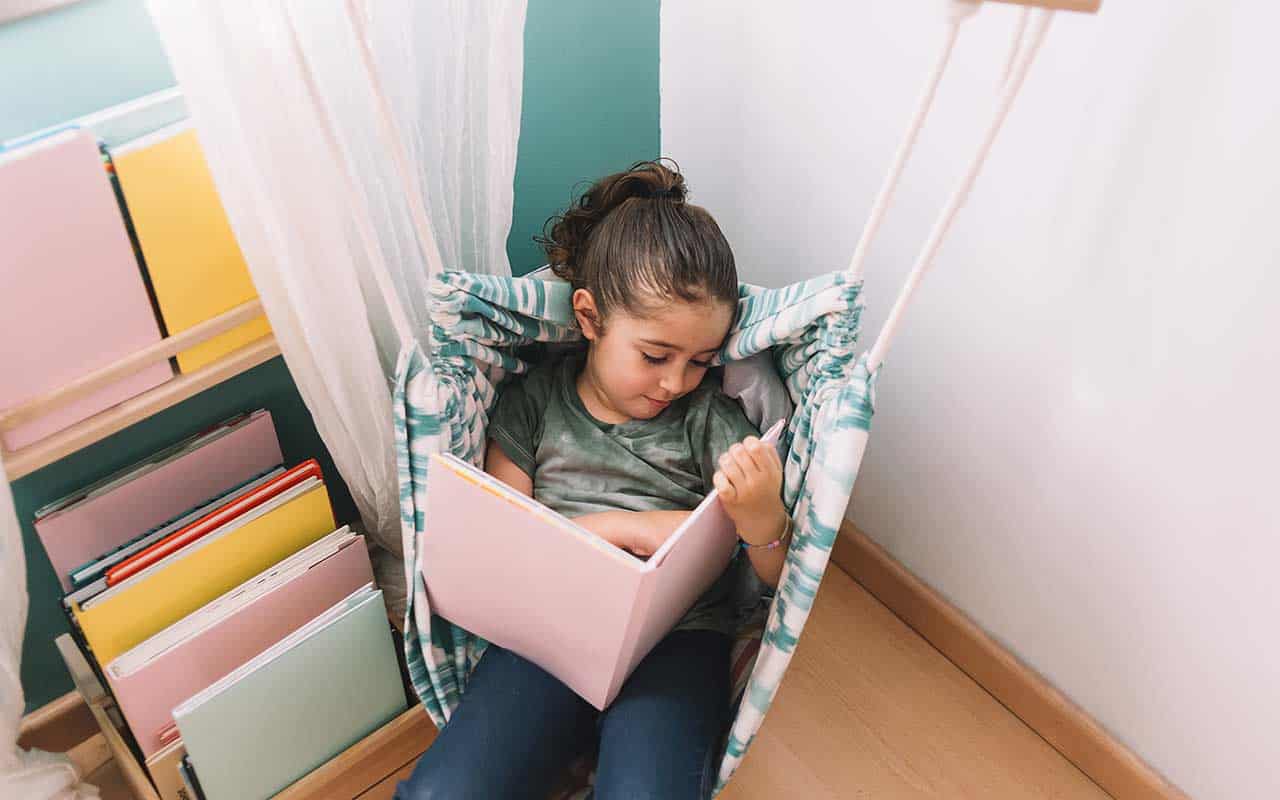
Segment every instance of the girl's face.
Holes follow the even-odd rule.
[[[722,345],[732,321],[734,307],[727,303],[714,301],[691,303],[679,300],[670,301],[657,311],[644,316],[635,316],[621,309],[612,311],[603,330],[597,325],[594,300],[586,290],[579,289],[574,296],[574,307],[581,327],[590,344],[586,367],[578,379],[578,390],[588,411],[599,420],[610,423],[655,417],[677,398],[695,389],[705,376],[710,361]]]

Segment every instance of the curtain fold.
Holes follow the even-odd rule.
[[[523,70],[524,0],[491,3],[337,0],[210,4],[194,0],[147,0],[184,94],[218,189],[294,382],[354,498],[369,537],[393,556],[377,570],[393,612],[403,611],[404,599],[390,384],[402,348],[426,341],[428,281],[444,267],[509,275],[505,247],[510,228]]]

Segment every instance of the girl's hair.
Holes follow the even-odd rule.
[[[692,302],[721,301],[736,304],[739,288],[733,254],[719,226],[705,209],[686,202],[687,186],[673,161],[670,168],[661,160],[635,163],[629,170],[604,177],[591,186],[564,214],[550,218],[544,226],[544,235],[534,238],[544,249],[555,274],[570,282],[574,289],[584,288],[592,293],[602,322],[610,310],[620,308],[642,316],[670,297]]]

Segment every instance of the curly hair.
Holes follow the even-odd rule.
[[[585,287],[592,295],[602,319],[617,307],[640,316],[676,298],[689,302],[723,301],[732,304],[738,299],[738,280],[732,250],[716,222],[705,209],[686,202],[688,190],[676,164],[664,159],[635,163],[630,169],[601,178],[576,200],[567,211],[546,221],[543,235],[534,238],[544,248],[553,271],[576,289]]]

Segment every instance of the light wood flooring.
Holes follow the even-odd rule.
[[[824,581],[814,610],[772,710],[723,800],[860,798],[962,800],[969,797],[985,800],[1099,800],[1110,797],[833,563]],[[370,775],[358,800],[389,800],[396,784],[412,770],[412,761],[390,775]],[[106,800],[123,800],[129,796],[110,761],[92,775]]]

